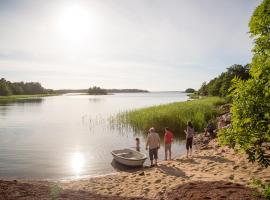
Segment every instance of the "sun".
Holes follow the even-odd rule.
[[[76,4],[69,4],[62,8],[59,12],[58,19],[57,17],[56,23],[56,27],[62,38],[68,40],[78,41],[86,39],[89,35],[91,30],[91,26],[93,29],[93,19],[90,15],[89,11],[84,7],[82,5]]]

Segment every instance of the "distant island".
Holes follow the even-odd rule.
[[[145,92],[149,92],[145,90],[133,89],[105,89],[95,86],[88,88],[88,94],[93,95],[106,95],[112,93],[132,93]]]
[[[48,89],[44,88],[39,82],[10,82],[3,78],[0,78],[0,97],[4,97],[15,98],[15,96],[19,98],[23,95],[27,97],[26,95],[30,96],[37,95],[37,96],[42,95],[54,95],[70,93],[86,93],[94,95],[104,95],[114,93],[147,93],[150,91],[138,89],[104,89],[97,86],[90,87],[89,89],[62,89],[58,90]]]
[[[195,89],[191,88],[189,88],[184,91],[187,93],[194,93],[195,91]]]
[[[148,90],[134,89],[107,89],[107,92],[110,93],[146,93],[150,92]]]
[[[91,87],[88,89],[88,94],[93,95],[107,95],[108,93],[106,89],[103,89],[99,87],[95,86]]]
[[[150,92],[148,90],[134,89],[105,89],[107,93],[107,94],[114,93],[146,93]],[[55,90],[55,92],[59,94],[74,93],[88,93],[89,91],[89,89],[62,89],[58,90]]]

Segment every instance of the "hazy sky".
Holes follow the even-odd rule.
[[[253,11],[261,1],[257,0],[122,0],[19,0],[0,0],[0,76],[12,81],[39,81],[44,87],[53,89],[66,88],[86,88],[95,85],[107,88],[136,88],[152,90],[183,90],[189,87],[198,89],[203,81],[208,81],[222,72],[233,64],[246,64],[250,62],[251,56],[252,41],[248,34],[248,23]]]

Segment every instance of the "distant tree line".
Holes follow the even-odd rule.
[[[146,93],[150,91],[138,89],[104,89],[108,92],[106,93]],[[59,93],[57,94],[73,93],[89,93],[89,89],[62,89],[60,90],[55,90],[55,92]]]
[[[140,93],[138,92],[143,93],[148,92],[147,90],[133,89],[103,89],[99,87],[95,86],[88,88],[88,94],[95,95],[105,95],[109,93]]]
[[[61,89],[59,90],[54,90],[57,94],[61,94],[72,93],[88,93],[88,89]]]
[[[18,95],[22,95],[41,94],[47,94],[54,93],[54,91],[52,90],[43,88],[40,83],[36,82],[12,82],[8,81],[3,78],[1,78],[0,81],[0,96]]]
[[[106,89],[108,93],[147,93],[150,91],[138,89]]]
[[[230,90],[229,90],[232,85],[232,81],[234,78],[238,78],[242,80],[246,80],[250,78],[249,69],[250,71],[250,65],[248,64],[244,66],[236,64],[228,68],[227,67],[227,71],[222,73],[217,77],[213,79],[208,83],[204,82],[198,91],[198,94],[204,96],[226,96],[229,94]]]

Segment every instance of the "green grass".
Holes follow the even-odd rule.
[[[217,106],[226,103],[225,99],[217,97],[210,97],[206,98],[184,102],[179,102],[156,106],[135,110],[125,112],[118,114],[114,120],[116,120],[118,124],[120,123],[131,127],[136,132],[146,132],[150,127],[154,127],[158,132],[163,133],[165,127],[169,127],[172,129],[176,136],[183,136],[187,121],[191,120],[195,128],[195,131],[202,131],[210,119],[214,119],[218,114]]]
[[[266,199],[270,199],[270,183],[265,183],[261,180],[257,179],[253,179],[249,184],[250,187],[256,189],[257,189],[257,193],[255,190],[254,196],[261,196],[261,195],[265,197]]]
[[[57,94],[36,94],[34,95],[16,95],[4,96],[0,96],[0,102],[12,101],[26,99],[36,98],[40,97],[53,96]]]

